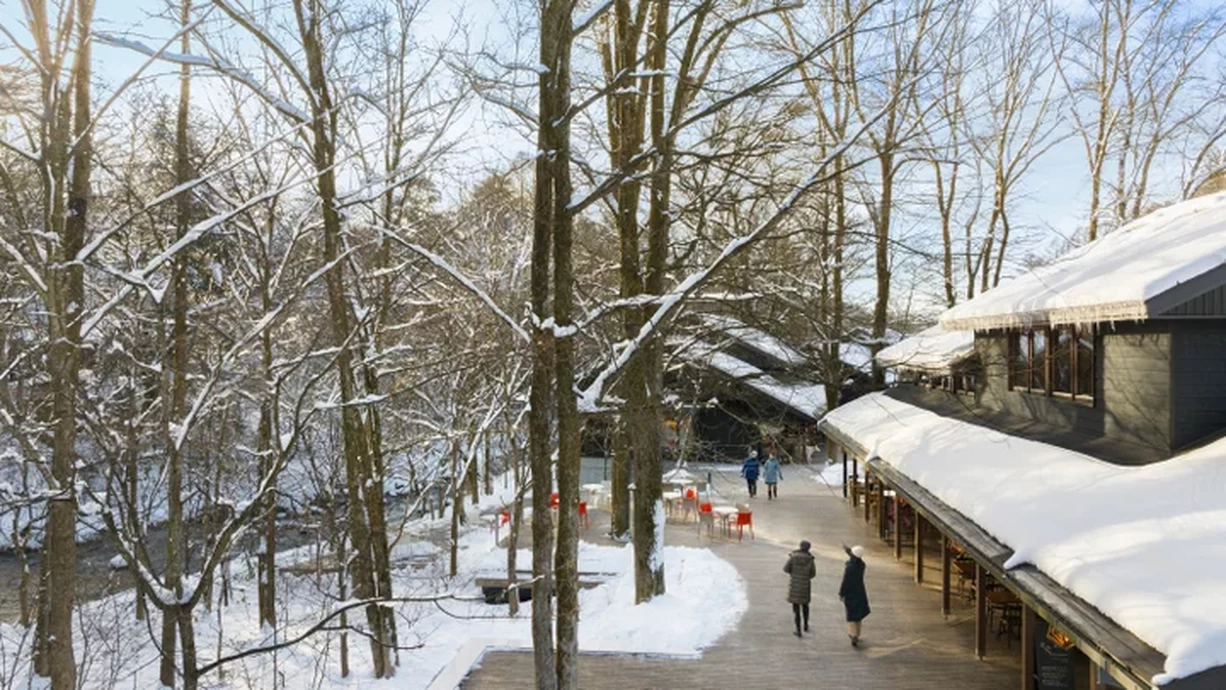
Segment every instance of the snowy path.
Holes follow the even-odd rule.
[[[757,539],[740,543],[698,536],[693,525],[669,524],[667,543],[706,546],[734,565],[749,586],[749,608],[740,626],[697,660],[595,656],[585,657],[580,665],[581,687],[626,689],[661,686],[661,678],[668,677],[667,687],[686,688],[738,687],[743,688],[820,687],[824,690],[926,689],[989,690],[1017,685],[1018,651],[990,645],[986,661],[976,661],[972,653],[971,610],[958,600],[954,614],[948,622],[941,617],[939,591],[913,584],[910,557],[896,564],[889,548],[871,536],[872,532],[832,489],[810,471],[785,467],[779,501],[753,500]],[[844,559],[840,544],[862,543],[868,552],[868,588],[874,612],[866,621],[862,648],[852,650],[845,635],[837,592]],[[801,538],[810,540],[818,560],[818,575],[813,585],[812,634],[799,641],[791,635],[791,611],[785,600],[786,577],[781,570],[789,552]],[[525,687],[532,675],[531,656],[523,652],[488,653],[463,687],[469,690],[494,690]],[[748,500],[734,472],[714,474],[715,487],[728,502]],[[928,582],[937,582],[937,571],[930,571]],[[939,568],[939,559],[929,558],[926,563]]]

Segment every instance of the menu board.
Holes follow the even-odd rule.
[[[1055,628],[1050,627],[1045,620],[1038,618],[1034,629],[1035,657],[1035,679],[1034,687],[1038,690],[1075,690],[1074,655],[1074,646],[1072,641]]]

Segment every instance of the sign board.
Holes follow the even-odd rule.
[[[1075,649],[1073,641],[1057,629],[1048,625],[1046,621],[1038,618],[1034,629],[1035,661],[1035,679],[1034,687],[1038,690],[1074,690],[1076,686],[1074,669],[1075,657]]]

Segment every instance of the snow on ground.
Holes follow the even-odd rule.
[[[1226,440],[1221,440],[1166,461],[1139,467],[1116,466],[1063,448],[998,433],[987,428],[943,417],[875,392],[831,412],[822,422],[863,445],[872,454],[900,470],[1015,551],[1005,567],[1030,563],[1167,656],[1164,672],[1153,679],[1159,685],[1226,663],[1226,477]]]
[[[271,688],[274,673],[283,679],[278,687],[426,689],[471,640],[481,638],[530,646],[531,602],[524,602],[516,618],[509,618],[506,605],[486,605],[473,581],[474,574],[490,562],[506,563],[477,509],[470,509],[468,527],[459,540],[457,578],[448,577],[448,552],[425,539],[430,531],[438,532],[442,521],[415,521],[400,540],[396,556],[406,556],[392,575],[396,596],[419,598],[455,595],[437,603],[396,604],[400,645],[420,647],[400,654],[401,664],[394,679],[374,683],[370,677],[369,648],[360,636],[349,635],[351,676],[340,677],[337,633],[321,633],[276,654],[257,654],[227,666],[224,678],[214,672],[204,679],[204,688]],[[744,582],[732,566],[706,549],[665,547],[664,554],[668,594],[635,607],[631,546],[609,547],[583,543],[581,549],[582,563],[597,562],[608,574],[603,585],[581,591],[580,645],[582,650],[693,655],[715,642],[736,624],[748,607]],[[157,651],[145,623],[132,619],[133,593],[129,590],[83,605],[76,619],[83,688],[157,687]],[[253,562],[239,558],[233,565],[233,598],[230,605],[212,613],[198,609],[195,624],[201,662],[215,658],[218,650],[228,654],[273,642],[272,632],[259,626]],[[278,583],[280,640],[302,632],[336,607],[335,574],[295,575],[282,571]],[[27,686],[29,631],[14,625],[0,623],[0,688]],[[480,501],[487,510],[505,504],[515,492],[500,481],[497,493]],[[314,546],[277,554],[280,565],[313,557]],[[361,622],[363,613],[357,609],[349,614],[350,623]],[[531,567],[526,552],[520,564]],[[436,557],[423,565],[423,555]]]
[[[813,472],[811,475],[816,482],[832,488],[840,488],[843,484],[843,466],[840,461],[839,463],[833,463],[819,467],[817,472]]]
[[[1052,263],[1032,269],[971,300],[955,306],[941,316],[941,324],[949,329],[996,328],[1043,323],[1085,323],[1149,318],[1146,301],[1170,289],[1226,263],[1226,194],[1219,193],[1192,199],[1155,211],[1067,254]]]

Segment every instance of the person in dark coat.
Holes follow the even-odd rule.
[[[803,630],[807,632],[809,628],[809,618],[811,595],[811,580],[816,576],[815,560],[810,552],[811,544],[807,541],[800,541],[799,550],[792,553],[784,567],[784,572],[790,575],[788,594],[787,600],[792,606],[794,616],[795,630],[794,634],[798,637],[802,637],[802,614],[803,616]]]
[[[850,548],[843,546],[849,558],[846,563],[843,577],[839,592],[840,600],[844,603],[849,637],[853,647],[858,646],[861,630],[861,621],[871,613],[864,581],[865,567],[862,547],[857,545]]]
[[[756,450],[751,450],[749,456],[743,463],[741,474],[746,479],[749,493],[751,498],[756,496],[757,482],[760,470],[760,464]]]

